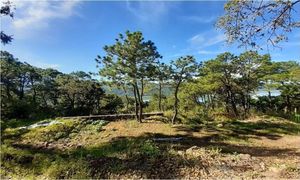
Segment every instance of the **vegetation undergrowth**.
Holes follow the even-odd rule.
[[[135,169],[140,166],[152,172],[146,164],[170,166],[166,164],[184,164],[188,166],[195,166],[200,162],[194,159],[184,159],[189,156],[182,156],[181,149],[187,149],[194,145],[201,146],[205,145],[205,149],[199,149],[195,148],[183,153],[192,153],[193,156],[207,158],[209,153],[213,157],[222,158],[213,154],[228,153],[234,155],[239,150],[236,145],[245,146],[251,149],[254,145],[252,141],[254,136],[276,137],[284,135],[298,135],[300,130],[300,125],[289,121],[274,117],[261,117],[262,119],[248,122],[241,120],[219,121],[209,121],[206,123],[196,121],[191,124],[171,126],[158,120],[157,128],[161,126],[165,126],[171,130],[170,132],[152,133],[129,137],[126,132],[119,132],[118,128],[122,123],[114,122],[117,126],[110,130],[106,121],[99,120],[91,121],[69,120],[55,120],[57,124],[24,129],[16,128],[8,128],[3,131],[1,149],[1,178],[12,178],[17,179],[22,177],[35,179],[44,178],[94,178],[106,178],[111,176],[107,174],[109,172],[117,174],[124,172],[128,173],[130,168]],[[74,146],[66,146],[66,143],[77,137],[79,133],[89,132],[88,136],[95,137],[94,142],[106,136],[107,132],[111,137],[110,131],[121,135],[105,141],[93,144],[93,141],[86,144],[82,144],[78,141]],[[123,126],[133,131],[142,130],[151,124],[145,123],[140,124],[134,121],[125,121]],[[202,142],[201,137],[196,137],[201,134],[207,134],[203,137],[206,142]],[[180,136],[184,139],[175,140]],[[191,136],[190,133],[199,134]],[[170,140],[162,141],[165,138]],[[290,167],[295,167],[291,163]],[[168,133],[174,133],[172,136]]]

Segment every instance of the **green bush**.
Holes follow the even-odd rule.
[[[167,110],[169,111],[165,111],[163,114],[170,122],[172,118],[174,113],[173,112],[172,110]]]
[[[150,140],[147,140],[141,145],[140,150],[141,154],[149,156],[154,157],[158,156],[160,154],[160,150],[159,149],[155,144],[156,143],[152,143],[154,142]]]

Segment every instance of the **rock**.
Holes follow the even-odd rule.
[[[251,155],[247,154],[239,154],[239,158],[242,160],[250,160],[251,159]]]
[[[217,127],[223,127],[225,125],[221,124],[217,124]]]
[[[203,150],[203,149],[196,146],[192,146],[191,148],[187,149],[185,153],[188,155],[195,156],[193,157],[198,157],[202,155],[204,154],[202,153],[206,150]]]
[[[48,142],[44,142],[44,147],[48,147],[50,143]]]
[[[180,156],[184,156],[185,154],[185,152],[183,151],[179,151],[177,152]]]
[[[262,162],[259,164],[261,169],[264,171],[266,169],[265,164],[266,163]]]
[[[200,147],[194,146],[190,147],[190,148],[186,150],[186,153],[190,154],[191,153],[195,150],[199,148]]]
[[[46,146],[47,148],[52,146],[52,144],[48,142],[47,141]]]

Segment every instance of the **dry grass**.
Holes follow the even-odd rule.
[[[149,120],[141,123],[131,120],[111,122],[106,125],[99,121],[91,123],[68,120],[63,123],[34,129],[22,130],[11,128],[4,130],[2,136],[3,141],[1,155],[1,165],[5,168],[1,169],[1,177],[10,177],[17,178],[22,177],[33,178],[37,177],[50,178],[159,178],[192,178],[196,177],[209,178],[275,178],[300,178],[300,138],[299,133],[300,125],[283,119],[263,117],[256,117],[245,121],[228,121],[205,124],[182,125],[172,125],[159,121]],[[64,162],[64,167],[60,166],[61,162]],[[154,139],[161,139],[164,141],[158,141]]]

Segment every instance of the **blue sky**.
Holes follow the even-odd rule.
[[[15,19],[5,18],[2,19],[2,29],[8,34],[13,34],[14,39],[12,43],[1,48],[14,54],[21,61],[25,61],[33,65],[44,68],[49,67],[55,68],[66,73],[79,70],[97,72],[96,64],[94,60],[97,55],[104,55],[103,46],[113,44],[115,39],[119,33],[123,33],[127,30],[134,31],[142,31],[146,40],[152,40],[156,45],[163,58],[164,63],[183,55],[194,55],[198,61],[203,61],[216,57],[217,54],[227,51],[238,54],[244,50],[239,49],[234,45],[229,46],[224,42],[225,38],[224,33],[215,29],[214,24],[218,17],[224,13],[223,9],[224,1],[215,1],[181,2],[175,1],[161,2],[150,2],[124,1],[120,2],[90,1],[61,1],[57,2],[45,1],[14,1],[16,8]],[[290,42],[280,44],[283,49],[275,49],[271,48],[260,53],[270,53],[273,60],[300,60],[300,30],[292,32],[289,36]]]

